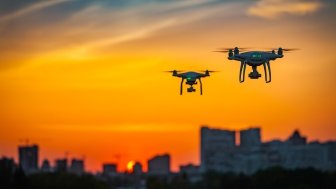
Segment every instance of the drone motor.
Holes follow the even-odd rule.
[[[283,49],[280,47],[278,50],[278,55],[283,55]]]

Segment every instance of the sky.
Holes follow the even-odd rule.
[[[2,0],[0,6],[0,156],[11,156],[17,159],[17,147],[27,139],[32,143],[39,144],[41,161],[46,158],[52,161],[66,155],[70,158],[85,158],[87,171],[100,171],[102,162],[117,162],[120,170],[124,170],[128,161],[140,161],[147,168],[147,160],[157,154],[170,153],[172,157],[172,169],[176,171],[181,164],[199,163],[199,130],[202,125],[233,130],[240,130],[255,126],[262,127],[262,140],[285,139],[297,128],[311,141],[316,140],[324,141],[336,140],[336,89],[335,85],[336,55],[334,51],[336,40],[335,1],[331,0],[130,0],[95,1],[83,0]],[[236,46],[256,49],[271,48],[297,48],[301,50],[285,54],[284,58],[271,62],[273,81],[267,85],[263,77],[258,80],[246,79],[245,83],[238,82],[239,62],[228,60],[226,54],[211,52],[219,48]],[[209,69],[220,71],[203,80],[203,97],[196,93],[179,95],[180,80],[162,71],[174,69],[192,71]]]

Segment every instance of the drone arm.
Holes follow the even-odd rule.
[[[180,86],[180,95],[182,95],[183,91],[183,84],[184,78],[182,78]]]
[[[244,59],[242,58],[235,55],[227,59],[232,60],[234,60],[242,62],[246,59]]]
[[[199,78],[200,86],[200,93],[202,96],[202,83],[201,78]]]
[[[240,71],[239,75],[239,79],[240,83],[244,82],[245,78],[245,75],[246,65],[245,61],[241,61]]]

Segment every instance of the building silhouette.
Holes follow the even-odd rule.
[[[41,168],[41,172],[48,173],[48,172],[52,172],[52,170],[49,160],[45,159],[46,160],[43,160]]]
[[[117,173],[117,165],[112,163],[107,163],[109,164],[103,164],[103,175],[106,176],[111,177],[116,175]]]
[[[68,160],[65,158],[61,159],[56,159],[55,162],[55,169],[54,167],[55,172],[67,172],[68,170]]]
[[[288,138],[287,142],[291,144],[292,145],[303,145],[307,144],[307,138],[302,136],[301,135],[299,131],[297,130],[295,130],[292,135]]]
[[[228,145],[228,140],[232,143],[234,132],[220,129],[211,129],[207,127],[201,127],[201,165],[202,171],[207,171],[212,170],[220,172],[232,172],[237,173],[252,174],[259,170],[266,169],[271,167],[278,166],[288,169],[306,168],[310,167],[321,170],[336,170],[336,142],[321,143],[315,142],[307,143],[306,137],[302,137],[299,131],[295,130],[293,134],[285,141],[275,140],[263,143],[261,141],[260,128],[253,128],[241,131],[240,132],[240,145]]]
[[[252,147],[260,147],[261,143],[261,137],[260,128],[249,128],[251,129],[241,130],[240,133],[240,146],[243,147],[251,148]]]
[[[133,166],[133,174],[135,174],[139,175],[143,174],[143,168],[141,163],[140,162],[136,162]]]
[[[12,174],[14,173],[16,166],[16,165],[13,158],[3,157],[1,158],[0,159],[0,173],[3,172],[10,172]]]
[[[191,164],[187,164],[185,165],[181,165],[180,168],[180,173],[183,174],[187,175],[188,178],[190,182],[197,182],[201,180],[202,180],[202,176],[200,166],[195,165]]]
[[[170,155],[168,154],[162,154],[164,155],[159,155],[154,157],[149,160],[148,161],[148,174],[155,175],[166,175],[170,174]]]
[[[38,166],[39,158],[39,147],[36,145],[27,145],[23,146],[19,146],[18,148],[19,156],[19,165],[23,170],[26,174],[30,174],[38,172],[39,168]]]
[[[201,156],[201,169],[205,171],[206,170],[225,170],[230,168],[232,162],[228,162],[224,161],[232,150],[234,150],[236,141],[235,131],[218,129],[211,129],[204,125],[201,129],[201,150],[200,148]]]
[[[80,175],[84,174],[85,170],[84,164],[84,160],[80,159],[75,159],[75,158],[71,160],[71,164],[70,167],[69,172],[75,174]]]

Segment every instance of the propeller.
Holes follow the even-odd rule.
[[[218,72],[220,71],[207,70],[199,70],[197,71],[204,72],[213,73],[214,72]]]
[[[183,70],[171,70],[169,71],[163,71],[166,72],[170,73],[179,72],[183,72]]]
[[[228,50],[214,50],[216,51],[211,51],[213,52],[226,53],[230,51]]]
[[[213,52],[226,53],[230,51],[228,50],[218,50],[214,51],[211,52]]]
[[[278,48],[274,49],[276,48],[265,48],[270,50],[272,51],[268,51],[266,52],[279,51],[277,50],[282,49],[283,52],[288,52],[300,50],[299,48],[280,48],[282,47]]]
[[[295,48],[283,48],[282,50],[287,52],[300,50],[301,49]]]
[[[236,47],[234,48],[217,48],[219,49],[212,52],[215,52],[226,53],[230,51],[230,50],[233,51],[234,51],[235,48],[238,48],[240,52],[241,51],[247,50],[252,48],[246,48]]]

